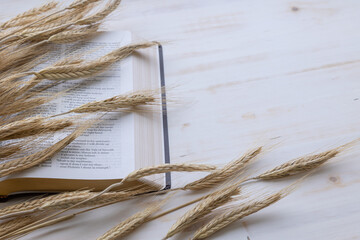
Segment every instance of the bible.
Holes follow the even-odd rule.
[[[53,192],[70,191],[82,189],[101,190],[113,183],[118,182],[128,174],[136,169],[160,164],[169,163],[169,150],[164,73],[162,47],[160,45],[140,50],[115,65],[103,73],[88,79],[78,87],[76,81],[68,81],[64,84],[55,87],[57,91],[61,91],[61,87],[71,88],[73,83],[75,89],[52,101],[46,109],[46,114],[60,114],[88,102],[106,99],[116,95],[143,90],[158,89],[160,104],[153,106],[156,111],[115,112],[106,114],[106,118],[89,129],[68,146],[51,159],[33,168],[0,179],[0,195],[5,196],[15,193],[42,192]],[[129,32],[123,31],[119,32],[105,32],[94,38],[83,42],[81,46],[67,45],[59,45],[55,55],[51,56],[52,61],[61,59],[67,51],[76,54],[86,53],[93,57],[101,56],[113,50],[126,45],[140,41]],[[155,189],[170,188],[170,174],[166,174],[145,182]],[[135,186],[141,182],[135,182],[129,183]]]

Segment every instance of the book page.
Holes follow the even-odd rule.
[[[103,117],[104,120],[89,129],[81,136],[59,153],[52,159],[19,174],[12,175],[10,178],[21,178],[25,177],[38,178],[94,179],[112,179],[121,178],[135,169],[134,150],[134,115],[131,113],[122,113],[110,113]],[[133,67],[131,57],[128,58],[114,65],[107,71],[97,76],[80,80],[69,80],[51,89],[55,93],[66,89],[73,88],[70,92],[65,94],[45,106],[45,113],[49,115],[62,113],[88,102],[97,100],[101,100],[132,91],[133,89]],[[59,49],[54,56],[53,54],[50,62],[55,62],[71,52],[72,55],[80,55],[79,57],[87,60],[92,60],[104,55],[112,50],[131,43],[131,34],[128,32],[106,32],[84,44],[68,45],[59,45]],[[72,131],[68,131],[53,136],[48,141],[54,142],[63,138]],[[45,65],[48,66],[49,62]]]

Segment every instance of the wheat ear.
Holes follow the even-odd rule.
[[[241,170],[255,157],[261,152],[262,147],[259,147],[249,151],[243,155],[239,158],[231,162],[224,167],[216,171],[215,171],[201,179],[198,180],[190,183],[184,186],[183,189],[188,190],[197,190],[201,189],[214,187],[214,186],[227,180],[232,177]]]
[[[0,239],[5,239],[3,238],[8,237],[25,234],[34,230],[60,222],[71,218],[77,215],[90,211],[106,206],[116,203],[121,201],[130,199],[140,194],[155,190],[147,186],[134,190],[127,189],[130,191],[119,192],[115,192],[104,194],[104,198],[97,198],[95,202],[91,205],[91,201],[79,207],[97,206],[96,207],[88,208],[84,210],[71,214],[65,216],[59,217],[55,219],[44,222],[40,220],[32,223],[28,225],[6,235],[7,236],[0,237]],[[69,201],[68,204],[72,204]],[[52,210],[52,208],[47,210]],[[48,219],[48,217],[45,218]],[[105,197],[106,194],[106,199]]]
[[[72,201],[76,198],[80,198],[84,196],[89,196],[89,190],[83,190],[85,191],[80,191],[68,192],[57,194],[42,198],[29,201],[27,201],[0,209],[0,219],[3,219],[20,215],[34,213],[34,212],[41,211],[55,205],[57,206]]]
[[[37,8],[34,8],[20,14],[2,24],[0,27],[4,29],[12,27],[19,26],[23,24],[30,23],[26,21],[28,20],[26,19],[42,14],[51,10],[52,10],[57,7],[58,3],[53,1],[48,3],[47,3],[44,5]]]
[[[12,219],[4,222],[0,223],[0,237],[13,231],[23,227],[41,218],[37,215],[31,215],[29,216],[23,216]]]
[[[0,126],[0,141],[21,138],[42,134],[46,133],[59,131],[74,125],[74,121],[69,118],[65,119],[49,119],[45,117],[32,117],[23,120],[12,122],[6,125]]]
[[[254,178],[255,179],[268,180],[277,179],[288,176],[293,175],[314,169],[323,164],[330,159],[336,156],[340,151],[336,149],[326,151],[318,154],[302,157],[285,163],[270,170],[265,172]]]
[[[67,146],[85,131],[89,127],[92,125],[88,124],[84,126],[79,127],[66,137],[59,141],[53,145],[45,149],[30,155],[24,157],[0,164],[0,177],[2,177],[30,168],[39,164],[49,159]]]
[[[100,237],[96,239],[98,240],[112,240],[119,239],[127,235],[144,223],[145,223],[150,216],[161,208],[167,200],[167,198],[159,203],[152,204],[152,205],[142,211],[139,212],[130,217],[108,231],[103,235]]]
[[[146,48],[159,44],[156,42],[149,42],[147,43],[135,44],[123,47],[112,52],[94,61],[88,63],[67,65],[61,66],[54,66],[46,68],[38,72],[34,73],[38,79],[59,80],[75,79],[88,77],[93,76],[100,73],[104,71],[111,65],[116,62],[129,56],[135,51],[139,49]]]
[[[7,157],[9,157],[18,152],[22,149],[22,146],[18,144],[12,144],[13,143],[3,146],[0,147],[0,159]]]
[[[82,105],[69,111],[68,113],[83,113],[102,112],[106,112],[117,111],[120,109],[135,107],[140,105],[144,105],[156,102],[153,92],[147,91],[143,91],[141,92],[137,92],[129,94],[120,95],[103,100],[91,102]]]
[[[39,212],[54,210],[64,209],[74,205],[75,204],[92,197],[98,193],[94,192],[90,192],[86,190],[81,191],[67,192],[49,196],[44,198],[27,201],[0,209],[0,219],[3,219],[11,217]],[[117,202],[126,200],[133,196],[151,191],[151,188],[141,188],[141,189],[129,191],[125,191],[105,193],[105,194],[85,204],[78,206],[82,208],[105,204],[112,202]]]
[[[126,176],[122,181],[122,182],[138,180],[139,179],[147,176],[169,172],[185,172],[206,171],[211,171],[217,168],[214,166],[202,164],[165,164],[163,165],[158,165],[156,166],[143,168],[135,171]]]
[[[221,206],[230,201],[232,196],[239,194],[239,189],[236,183],[235,185],[225,187],[225,188],[221,189],[210,195],[201,201],[194,207],[188,211],[181,217],[177,221],[170,229],[164,239],[168,239],[177,233],[182,231],[199,219],[208,214],[215,209]]]
[[[101,1],[99,0],[75,0],[74,2],[69,5],[66,9],[82,8],[88,6],[90,4],[95,3]]]
[[[242,204],[233,210],[227,211],[220,215],[214,218],[208,223],[197,231],[192,239],[193,240],[200,239],[204,239],[227,226],[233,222],[247,216],[257,212],[262,209],[265,208],[278,201],[283,197],[282,193],[277,193],[263,199],[259,200],[255,200]]]
[[[58,25],[52,28],[51,28],[31,34],[22,39],[22,42],[35,41],[41,41],[47,39],[52,35],[63,31],[68,28],[72,26],[79,25],[88,25],[97,23],[101,21],[105,18],[116,9],[119,5],[121,1],[122,0],[110,0],[102,10],[88,17],[82,18],[78,20],[72,21],[69,22],[62,25]],[[5,42],[8,41],[13,41],[13,39],[17,40],[23,37],[19,36],[11,36],[1,40],[0,44]],[[61,11],[55,13],[57,14],[63,11],[62,9]],[[15,31],[18,32],[19,30]],[[53,15],[55,14],[50,14]]]
[[[70,22],[74,22],[80,19],[86,15],[92,8],[90,4],[88,6],[81,8],[77,8],[73,9],[70,11],[66,11],[60,14],[58,14],[49,18],[48,18],[41,23],[32,27],[27,27],[17,34],[17,36],[21,38],[28,37],[35,37],[32,39],[36,39],[36,35],[38,34],[43,36],[48,35],[47,33],[54,29],[58,27],[60,28],[64,26],[66,23]]]
[[[168,164],[166,165],[161,165],[153,167],[150,167],[134,171],[135,172],[131,173],[129,178],[127,177],[120,182],[111,185],[101,192],[94,195],[86,199],[71,206],[56,213],[39,220],[29,225],[27,229],[23,228],[11,235],[15,235],[24,231],[26,232],[32,229],[37,229],[36,226],[40,227],[48,222],[44,222],[67,211],[76,207],[82,206],[97,199],[102,195],[108,192],[112,189],[120,186],[126,181],[130,181],[135,180],[139,178],[151,175],[156,174],[174,171],[184,171],[188,172],[199,171],[210,171],[215,169],[215,167],[207,165],[195,164]],[[73,216],[72,214],[68,217]],[[53,220],[48,221],[52,222]]]
[[[103,9],[96,13],[90,16],[77,21],[73,24],[78,25],[83,25],[92,24],[101,21],[107,17],[110,14],[120,5],[121,1],[122,0],[110,0],[104,7]]]
[[[90,27],[79,29],[73,29],[56,34],[52,36],[47,40],[50,42],[60,44],[75,42],[77,41],[84,40],[98,32],[99,25],[98,24],[96,25],[91,25]]]

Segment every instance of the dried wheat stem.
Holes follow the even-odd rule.
[[[49,119],[45,117],[30,117],[32,118],[27,118],[23,120],[12,122],[6,125],[0,126],[0,141],[20,138],[52,132],[58,131],[74,125],[74,121],[69,118],[61,119]]]
[[[24,170],[37,165],[49,159],[68,145],[84,132],[91,125],[85,125],[74,130],[71,134],[59,141],[53,145],[45,149],[30,155],[24,157],[0,164],[0,177],[2,177]]]
[[[335,156],[340,152],[336,149],[331,149],[333,150],[326,151],[318,154],[302,157],[285,163],[270,170],[265,172],[254,178],[254,179],[269,180],[276,179],[288,176],[293,175],[310,170],[316,168]]]
[[[155,212],[159,210],[162,205],[163,205],[167,199],[165,199],[165,201],[160,201],[162,202],[153,204],[144,210],[137,213],[122,222],[108,231],[103,235],[100,237],[96,239],[98,240],[110,240],[119,239],[127,235],[133,231],[141,225],[146,222],[149,217]]]
[[[127,57],[132,54],[136,50],[149,47],[158,44],[157,42],[148,42],[150,43],[135,44],[123,47],[108,54],[94,61],[87,63],[66,65],[60,66],[52,66],[44,69],[36,73],[34,73],[38,79],[59,80],[75,79],[88,77],[93,76],[102,72],[106,70],[109,66],[118,61]]]
[[[230,201],[232,196],[239,194],[239,189],[236,183],[235,185],[225,187],[220,190],[215,192],[216,193],[211,194],[200,202],[194,207],[188,211],[181,217],[177,221],[170,229],[167,234],[165,238],[166,239],[170,238],[177,233],[182,231],[199,219],[208,214],[213,210],[221,206]]]
[[[218,184],[227,180],[232,177],[246,166],[247,162],[248,163],[261,152],[262,146],[257,148],[249,151],[236,160],[231,162],[221,169],[215,171],[201,179],[195,181],[188,184],[183,187],[184,190],[197,190],[206,188],[210,188]]]
[[[219,216],[215,217],[208,223],[197,231],[192,239],[192,240],[199,239],[204,239],[208,237],[218,231],[222,229],[233,222],[247,216],[259,211],[260,210],[267,207],[281,199],[284,196],[280,193],[277,193],[263,199],[259,200],[254,200],[240,205],[235,209],[225,212]]]

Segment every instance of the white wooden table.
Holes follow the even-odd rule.
[[[224,163],[251,147],[264,144],[271,147],[255,165],[263,170],[298,156],[327,149],[360,137],[360,30],[360,1],[352,0],[255,1],[245,0],[177,0],[123,0],[121,7],[109,20],[106,25],[108,29],[121,29],[130,30],[145,39],[164,41],[166,79],[173,102],[170,107],[169,116],[171,157],[173,162],[183,162]],[[215,235],[213,239],[245,239],[258,240],[281,239],[360,239],[360,179],[359,146],[355,146],[324,167],[308,179],[294,192],[276,204],[235,224]],[[29,234],[23,239],[94,239],[145,205],[142,201],[134,201],[130,203],[121,203],[82,215],[70,221]],[[127,239],[162,239],[170,227],[185,210],[181,210],[143,226],[140,230],[130,235]],[[1,18],[5,19],[36,5],[40,5],[45,0],[1,0]],[[176,186],[192,180],[196,175],[174,174]],[[190,194],[174,198],[166,207],[176,206],[192,198]],[[188,239],[190,232],[173,239]]]

